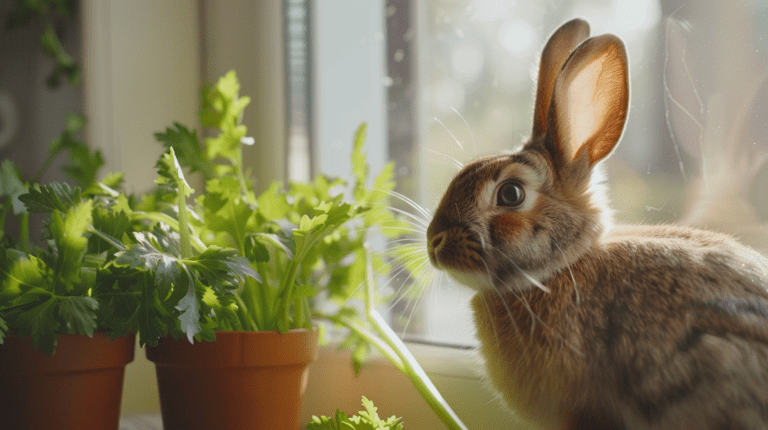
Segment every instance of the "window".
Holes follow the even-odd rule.
[[[368,149],[375,161],[387,157],[397,161],[401,191],[432,210],[460,165],[477,156],[519,147],[531,130],[534,76],[542,44],[556,27],[576,15],[589,21],[593,34],[614,33],[626,42],[630,61],[631,93],[630,114],[621,144],[605,165],[617,221],[635,223],[678,222],[717,229],[738,235],[745,243],[768,250],[768,237],[762,227],[768,215],[768,199],[760,197],[760,185],[768,178],[764,163],[767,156],[766,123],[760,116],[768,95],[766,56],[766,2],[707,3],[666,0],[571,0],[559,2],[503,2],[488,0],[373,1],[329,0],[312,2],[314,69],[313,139],[316,170],[326,172],[344,172],[352,131],[362,120],[370,124]],[[473,344],[474,334],[468,301],[473,292],[440,276],[439,282],[426,289],[420,299],[399,301],[393,308],[393,323],[408,337],[439,343]]]

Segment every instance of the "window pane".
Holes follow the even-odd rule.
[[[675,222],[726,231],[761,250],[768,250],[768,202],[762,191],[768,178],[765,161],[768,156],[768,124],[762,115],[768,103],[767,67],[768,21],[765,1],[714,2],[671,0],[567,0],[555,2],[503,2],[491,0],[440,0],[363,2],[318,0],[315,61],[316,97],[334,102],[334,107],[319,99],[314,106],[319,123],[317,129],[320,170],[337,174],[349,170],[332,163],[347,159],[351,131],[363,119],[374,125],[387,121],[368,138],[373,161],[388,156],[398,162],[400,190],[428,209],[434,209],[458,167],[478,156],[519,148],[531,131],[535,77],[539,54],[546,39],[561,24],[577,15],[589,21],[593,34],[614,33],[626,43],[630,62],[631,94],[630,113],[621,144],[604,166],[617,222],[636,223]],[[438,274],[435,284],[426,289],[419,299],[394,303],[395,324],[402,333],[436,342],[474,343],[473,323],[468,301],[474,293]],[[406,290],[411,284],[398,278],[392,285]]]
[[[417,46],[420,114],[416,120],[422,132],[418,143],[421,204],[434,209],[457,168],[476,156],[514,149],[523,143],[531,131],[535,75],[539,52],[550,33],[560,24],[578,15],[591,24],[592,34],[614,33],[626,42],[630,61],[631,93],[630,115],[621,144],[605,165],[615,217],[620,222],[643,223],[676,222],[719,229],[737,235],[745,242],[766,251],[768,242],[764,226],[768,203],[759,191],[768,177],[764,167],[768,146],[764,116],[768,95],[766,87],[766,3],[749,2],[694,2],[645,0],[582,0],[551,2],[503,2],[480,0],[464,2],[434,0],[418,2]],[[444,280],[426,292],[423,329],[429,338],[444,341],[457,340],[472,331],[467,289]]]

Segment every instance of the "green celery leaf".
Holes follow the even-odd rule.
[[[244,109],[250,102],[250,97],[239,97],[240,84],[234,71],[229,71],[226,75],[220,78],[215,85],[204,89],[202,100],[202,105],[200,115],[202,125],[206,127],[222,129],[233,126],[237,123]]]
[[[273,245],[277,249],[281,250],[289,259],[293,259],[296,247],[295,246],[295,242],[290,238],[284,236],[284,235],[264,233],[257,233],[253,236],[262,243]]]
[[[162,247],[155,236],[151,233],[139,232],[134,232],[133,236],[137,243],[128,246],[125,251],[121,251],[115,254],[116,258],[114,262],[117,266],[136,268],[146,271],[152,271],[154,274],[154,278],[158,293],[163,299],[167,296],[174,285],[179,285],[181,281],[181,273],[177,264],[178,258],[170,254],[163,251]]]
[[[196,131],[190,130],[183,125],[175,122],[173,128],[167,127],[165,133],[155,133],[155,138],[167,149],[173,147],[175,151],[180,164],[188,168],[190,172],[201,172],[205,179],[210,179],[215,176],[215,172],[211,163],[206,156],[200,144]]]
[[[176,323],[175,315],[168,312],[163,306],[158,296],[157,289],[149,287],[146,283],[142,281],[141,290],[139,311],[137,315],[139,330],[139,342],[141,346],[148,345],[153,346],[157,345],[158,340],[168,334],[168,328]]]
[[[207,281],[219,289],[235,289],[248,277],[261,281],[260,277],[256,271],[250,267],[248,259],[238,256],[236,250],[229,248],[222,248],[212,245],[207,248],[204,252],[185,261],[189,265],[196,263],[193,267],[205,275]]]
[[[201,299],[203,304],[213,311],[218,321],[217,327],[221,326],[225,329],[233,329],[240,326],[239,318],[236,312],[237,306],[230,296],[219,297],[213,288],[198,283],[198,288],[201,288],[203,292]]]
[[[98,302],[92,297],[65,296],[59,298],[59,314],[66,324],[67,322],[74,333],[86,335],[92,338],[94,330],[97,326],[96,311],[98,308]]]
[[[281,192],[282,184],[278,182],[274,182],[258,197],[257,202],[259,211],[267,220],[275,220],[284,218],[292,208],[287,202],[285,193]]]
[[[3,278],[0,284],[0,307],[4,306],[8,303],[15,300],[21,295],[34,288],[47,289],[52,291],[54,280],[54,271],[41,260],[34,256],[21,253],[16,254],[15,250],[5,250],[5,256],[0,261],[0,271],[2,271]]]
[[[191,273],[187,272],[188,281],[186,294],[178,303],[176,309],[180,311],[179,321],[182,332],[186,334],[190,343],[193,343],[194,336],[201,331],[199,307],[199,304],[194,285],[200,281],[194,279]]]
[[[56,304],[56,297],[50,296],[46,301],[30,308],[16,313],[9,314],[9,322],[12,327],[16,328],[20,336],[31,336],[32,341],[34,348],[41,348],[46,355],[53,355],[57,341],[56,334],[59,330],[60,325],[55,316]]]
[[[352,173],[356,180],[356,188],[364,188],[369,175],[369,167],[366,161],[366,155],[362,150],[366,140],[367,124],[363,123],[356,131],[354,137],[352,157]]]
[[[109,252],[112,251],[121,250],[122,246],[115,246],[115,242],[120,242],[115,238],[121,238],[127,233],[131,231],[131,223],[130,219],[126,213],[122,211],[115,211],[116,206],[109,208],[101,206],[96,206],[93,211],[93,228],[101,233],[98,240],[89,241],[88,253],[99,254],[105,251]],[[102,237],[106,235],[109,239]]]
[[[109,188],[116,190],[121,188],[124,181],[125,173],[123,172],[115,172],[109,173],[100,181]]]
[[[88,241],[86,233],[92,222],[92,200],[86,200],[68,209],[63,219],[59,210],[54,210],[51,215],[51,221],[49,228],[58,252],[56,270],[60,279],[73,284],[80,283],[80,268],[83,256],[85,254]]]
[[[240,164],[242,139],[247,133],[247,128],[243,125],[239,125],[232,127],[226,128],[216,137],[206,139],[206,156],[210,159],[215,159],[219,157],[224,158],[234,165]],[[230,171],[226,168],[225,173]]]
[[[395,165],[394,162],[389,162],[384,166],[379,174],[374,180],[373,189],[366,199],[366,202],[373,203],[386,203],[386,201],[389,197],[389,192],[395,189],[396,184],[394,178],[394,169]]]
[[[0,196],[8,196],[11,200],[13,211],[13,213],[17,215],[23,213],[26,207],[18,197],[27,192],[27,188],[22,181],[21,173],[14,163],[9,159],[4,159],[0,168]]]
[[[355,428],[351,426],[348,416],[338,409],[335,416],[335,419],[323,416],[320,417],[312,416],[312,421],[305,426],[309,430],[352,430]]]
[[[377,413],[378,408],[374,406],[372,401],[363,396],[362,401],[365,410],[358,412],[359,415],[349,417],[344,412],[337,410],[335,417],[335,422],[332,418],[312,416],[312,421],[307,425],[307,430],[403,430],[402,419],[392,416],[386,420],[382,420]]]
[[[186,180],[182,169],[175,154],[174,148],[170,147],[161,157],[156,164],[156,166],[159,176],[155,181],[161,188],[168,189],[174,194],[182,194],[187,198],[195,191],[189,185]]]
[[[215,212],[207,212],[205,215],[206,227],[217,232],[225,232],[229,234],[231,241],[228,245],[239,248],[248,231],[252,231],[255,224],[255,212],[246,202],[239,198],[230,198]]]
[[[269,261],[269,251],[266,245],[263,244],[258,238],[258,233],[249,233],[245,238],[245,246],[244,253],[246,258],[253,263],[265,263]]]
[[[60,183],[54,182],[48,185],[35,185],[28,190],[28,193],[19,196],[19,200],[23,202],[30,213],[50,213],[54,210],[58,210],[66,213],[68,209],[82,202],[81,191],[78,187],[72,188],[66,183]]]

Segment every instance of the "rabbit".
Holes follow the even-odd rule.
[[[427,251],[431,264],[477,292],[471,302],[488,380],[513,410],[533,424],[545,429],[768,429],[768,259],[727,235],[675,225],[639,226],[613,225],[598,173],[599,163],[613,152],[622,134],[629,109],[628,60],[623,42],[614,35],[589,36],[589,25],[579,18],[563,24],[547,41],[540,60],[532,135],[519,151],[478,158],[464,167],[451,181],[427,229]]]

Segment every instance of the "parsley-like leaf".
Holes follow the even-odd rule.
[[[93,333],[97,326],[96,315],[96,311],[98,307],[98,303],[93,297],[66,296],[59,297],[59,313],[62,318],[69,326],[74,333],[83,334],[92,337]]]
[[[58,254],[56,266],[57,278],[64,282],[68,291],[72,292],[73,284],[80,283],[80,270],[83,256],[86,250],[88,240],[85,234],[92,221],[92,200],[86,200],[67,210],[66,214],[63,218],[58,210],[54,210],[51,215],[51,222],[48,228],[55,243]]]
[[[210,179],[214,177],[215,172],[200,144],[196,131],[190,130],[182,124],[174,123],[174,128],[166,128],[165,133],[155,133],[155,138],[167,149],[174,148],[179,161],[183,165],[189,168],[189,172],[201,172],[205,179]]]
[[[377,412],[378,408],[374,406],[373,402],[363,396],[362,403],[365,410],[358,412],[359,415],[349,417],[343,412],[338,409],[335,415],[335,420],[324,416],[321,417],[313,416],[312,421],[307,426],[307,430],[403,430],[402,418],[398,418],[394,416],[384,420],[379,417]]]
[[[55,210],[65,212],[70,208],[78,204],[82,201],[81,191],[79,187],[72,188],[66,183],[54,182],[48,185],[37,185],[30,187],[29,192],[18,197],[24,203],[29,213],[50,213]]]

